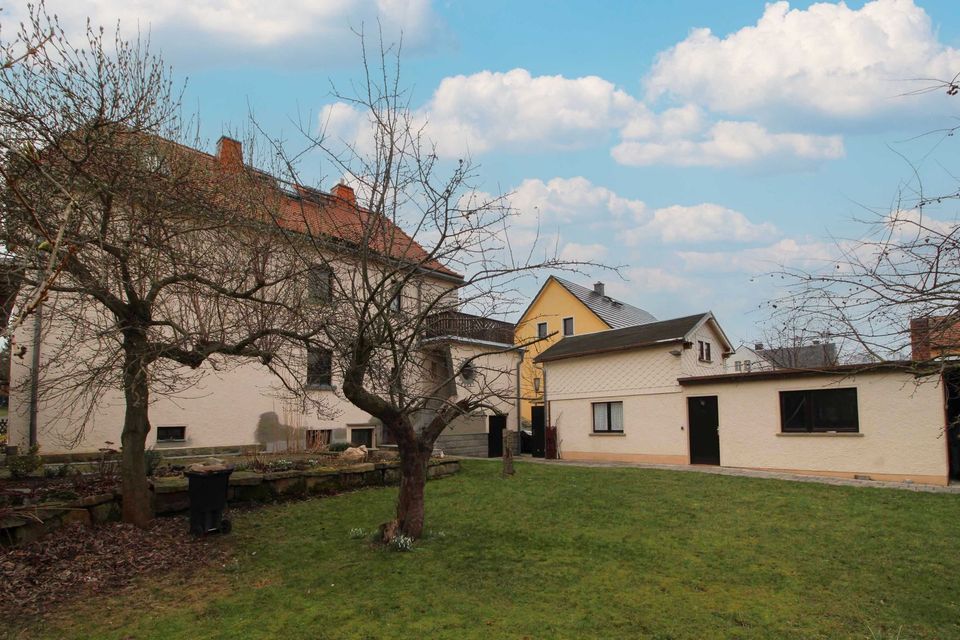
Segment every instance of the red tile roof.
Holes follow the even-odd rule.
[[[426,250],[391,220],[357,205],[352,188],[338,184],[331,194],[298,185],[285,185],[275,177],[243,163],[241,143],[223,136],[218,143],[217,156],[178,144],[183,149],[194,152],[209,162],[216,163],[220,170],[237,172],[244,170],[261,179],[270,186],[270,190],[279,200],[271,203],[278,212],[276,222],[289,230],[314,236],[336,239],[355,245],[363,242],[377,254],[412,264],[446,277],[462,280],[463,276],[434,259],[429,259]]]

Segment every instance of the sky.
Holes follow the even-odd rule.
[[[332,96],[330,86],[347,87],[362,76],[355,30],[380,24],[389,42],[404,34],[402,83],[410,89],[410,103],[446,161],[467,155],[478,165],[478,188],[491,193],[507,193],[517,211],[516,238],[527,237],[537,222],[565,256],[623,266],[619,274],[594,270],[570,277],[587,285],[600,278],[608,293],[664,319],[712,310],[734,343],[761,338],[769,313],[765,303],[781,294],[780,268],[820,269],[831,263],[837,242],[864,235],[863,218],[899,207],[898,194],[955,190],[955,138],[937,132],[957,124],[960,98],[919,90],[960,73],[960,4],[955,0],[880,0],[839,3],[685,0],[579,2],[374,0],[46,0],[68,32],[81,33],[87,18],[130,34],[145,33],[186,84],[185,108],[198,113],[202,133],[211,150],[218,136],[242,129],[251,109],[271,135],[286,135],[299,121],[347,139],[360,135],[364,116]],[[0,2],[5,27],[23,15],[24,5]],[[331,186],[339,179],[317,164],[314,178]],[[955,213],[946,207],[935,215],[954,221]]]

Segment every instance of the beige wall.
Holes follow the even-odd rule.
[[[947,451],[943,434],[945,419],[943,392],[937,378],[918,380],[908,373],[891,371],[865,373],[857,376],[827,375],[733,381],[681,387],[676,380],[681,377],[723,373],[722,359],[715,355],[712,363],[698,363],[696,348],[685,350],[681,357],[669,355],[675,344],[616,353],[580,357],[546,363],[550,422],[557,427],[562,458],[684,464],[689,463],[687,397],[718,396],[720,456],[722,466],[777,470],[843,477],[865,476],[875,479],[937,484],[947,483]],[[781,435],[779,391],[828,388],[857,387],[860,434]],[[595,435],[592,426],[592,402],[622,401],[624,406],[624,435]],[[711,337],[711,329],[705,328],[705,337]]]
[[[311,397],[323,403],[322,410],[291,399],[273,374],[257,362],[241,362],[217,371],[209,364],[204,365],[194,383],[172,398],[155,394],[150,409],[151,424],[154,428],[148,436],[147,445],[163,449],[262,444],[269,449],[284,449],[288,443],[302,442],[304,429],[332,429],[336,439],[348,439],[351,428],[377,424],[376,420],[347,401],[339,391],[342,381],[335,367],[333,374],[333,390],[310,390]],[[58,399],[41,398],[38,414],[38,440],[45,454],[94,452],[110,443],[119,448],[124,412],[122,392],[110,391],[99,400],[86,421],[84,406]],[[457,390],[462,394],[486,387],[499,396],[491,398],[492,408],[482,410],[488,414],[498,411],[508,415],[508,428],[516,428],[515,390],[517,353],[487,354],[476,361],[477,379],[468,385],[461,381]],[[28,347],[24,358],[12,358],[9,424],[9,444],[26,448],[29,429],[29,382],[32,346],[32,323],[28,322],[14,336],[17,347]],[[186,442],[156,443],[156,428],[162,426],[186,426]],[[470,356],[491,351],[491,346],[455,343],[450,347],[455,365]],[[486,420],[467,419],[454,427],[458,433],[486,433]],[[82,437],[76,441],[78,426],[85,423]],[[193,377],[197,373],[183,370]]]
[[[943,433],[945,422],[943,391],[937,377],[916,380],[911,374],[899,372],[876,372],[849,377],[830,375],[697,385],[685,388],[685,396],[717,395],[719,409],[720,461],[724,466],[816,472],[847,476],[864,475],[874,478],[945,484],[947,477],[947,451]],[[781,435],[779,391],[831,388],[856,387],[858,395],[859,435]]]

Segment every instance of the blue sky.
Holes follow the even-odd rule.
[[[229,0],[149,2],[145,0],[47,1],[69,29],[79,29],[85,16],[109,25],[120,19],[122,30],[145,30],[187,84],[186,107],[200,114],[203,135],[211,141],[245,123],[249,104],[270,132],[290,131],[298,115],[316,126],[322,115],[337,134],[349,137],[359,131],[358,116],[329,96],[330,80],[342,86],[359,75],[358,45],[349,28],[382,23],[389,39],[404,31],[404,80],[412,89],[412,102],[450,159],[468,152],[480,168],[483,190],[513,192],[513,204],[523,212],[539,211],[543,230],[557,235],[564,252],[624,265],[624,281],[603,273],[609,292],[664,319],[712,309],[734,341],[755,339],[766,316],[757,306],[777,295],[778,279],[763,275],[781,265],[816,268],[831,261],[833,237],[855,237],[864,231],[850,219],[893,206],[899,185],[913,186],[909,161],[919,166],[927,191],[951,188],[955,139],[921,133],[954,125],[960,102],[941,93],[905,97],[919,78],[946,78],[960,71],[960,5],[954,0],[884,0],[835,3],[737,1],[549,2],[386,0]],[[314,179],[335,182],[321,167]],[[23,8],[7,5],[8,22]],[[588,285],[597,273],[575,277]],[[937,214],[953,220],[952,210]]]

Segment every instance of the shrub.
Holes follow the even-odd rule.
[[[27,453],[23,455],[8,457],[7,464],[12,478],[19,479],[26,478],[43,467],[42,457],[39,454],[39,445],[34,445],[29,448]]]
[[[364,529],[360,528],[351,528],[348,536],[352,539],[359,539],[364,538],[367,534]]]
[[[339,442],[331,444],[328,448],[328,451],[335,452],[340,452],[344,451],[352,446],[350,442]]]

